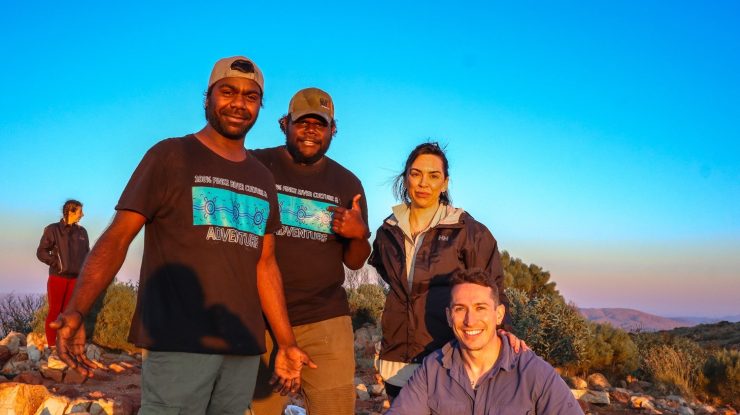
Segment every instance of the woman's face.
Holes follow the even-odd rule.
[[[411,208],[425,208],[437,206],[439,204],[440,194],[447,190],[448,182],[448,177],[445,177],[443,162],[441,158],[435,155],[427,154],[422,154],[415,159],[406,173],[405,181],[411,203]]]

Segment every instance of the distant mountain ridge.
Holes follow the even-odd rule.
[[[651,331],[670,330],[680,327],[690,327],[699,324],[688,319],[679,319],[663,317],[628,308],[578,308],[582,315],[588,320],[600,323],[607,323],[615,327],[621,328],[628,331]]]

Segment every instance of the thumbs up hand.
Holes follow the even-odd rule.
[[[338,235],[348,239],[365,239],[369,236],[369,231],[366,224],[363,219],[362,214],[362,210],[359,204],[362,194],[358,194],[353,197],[351,209],[335,206],[328,207],[327,210],[333,213],[332,226],[332,230]]]

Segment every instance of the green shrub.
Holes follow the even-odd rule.
[[[48,314],[49,307],[47,297],[43,296],[42,300],[42,304],[35,310],[31,328],[34,333],[45,334],[45,321]]]
[[[577,366],[585,357],[587,342],[590,334],[587,323],[574,306],[566,304],[560,296],[552,295],[531,298],[523,291],[508,287],[506,294],[510,302],[513,332],[522,339],[541,357],[556,366]]]
[[[102,307],[95,320],[94,329],[94,333],[92,337],[93,342],[101,346],[114,349],[120,349],[130,351],[136,350],[136,347],[128,342],[127,339],[137,299],[137,286],[131,283],[125,282],[115,282],[108,287],[102,302]]]
[[[703,372],[708,381],[707,388],[708,392],[720,398],[726,403],[733,405],[735,407],[740,407],[740,351],[721,349],[710,355],[706,362]]]
[[[352,318],[353,326],[355,330],[366,323],[379,324],[385,303],[386,293],[384,289],[380,285],[374,284],[363,284],[354,289],[346,289]]]
[[[32,329],[36,311],[42,304],[44,299],[42,295],[32,294],[20,296],[11,293],[5,296],[0,302],[0,336],[3,337],[12,331],[23,333],[29,333]]]
[[[640,371],[651,380],[667,387],[670,391],[689,396],[694,396],[703,392],[706,382],[703,370],[707,357],[707,352],[695,342],[686,338],[670,336],[662,333],[638,333],[632,337],[638,348],[640,361]]]
[[[582,359],[577,368],[581,373],[591,373],[596,371],[607,374],[613,378],[621,378],[637,369],[639,362],[639,357],[637,348],[628,333],[623,330],[607,324],[588,322],[590,335],[586,342],[586,350]]]
[[[96,301],[91,310],[85,317],[85,328],[87,340],[104,347],[132,351],[137,348],[128,342],[127,338],[136,303],[137,286],[131,283],[114,281],[108,288]],[[34,314],[32,327],[34,332],[43,334],[45,330],[45,321],[48,314],[48,304],[44,296],[44,301]]]

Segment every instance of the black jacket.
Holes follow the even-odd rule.
[[[76,224],[67,225],[62,221],[48,225],[44,230],[37,251],[37,258],[42,262],[49,265],[49,275],[54,275],[71,278],[76,278],[81,270],[84,261],[90,249],[88,235],[84,227]]]
[[[407,280],[404,234],[394,215],[389,216],[377,231],[372,253],[368,261],[390,287],[382,317],[382,328],[383,336],[380,355],[382,360],[412,363],[420,363],[426,355],[441,347],[454,338],[446,319],[445,309],[450,301],[449,279],[456,271],[472,268],[483,268],[495,277],[500,293],[500,301],[508,307],[508,301],[503,292],[503,268],[496,241],[488,229],[459,208],[457,213],[446,218],[426,233],[415,258],[414,277],[410,292]]]

